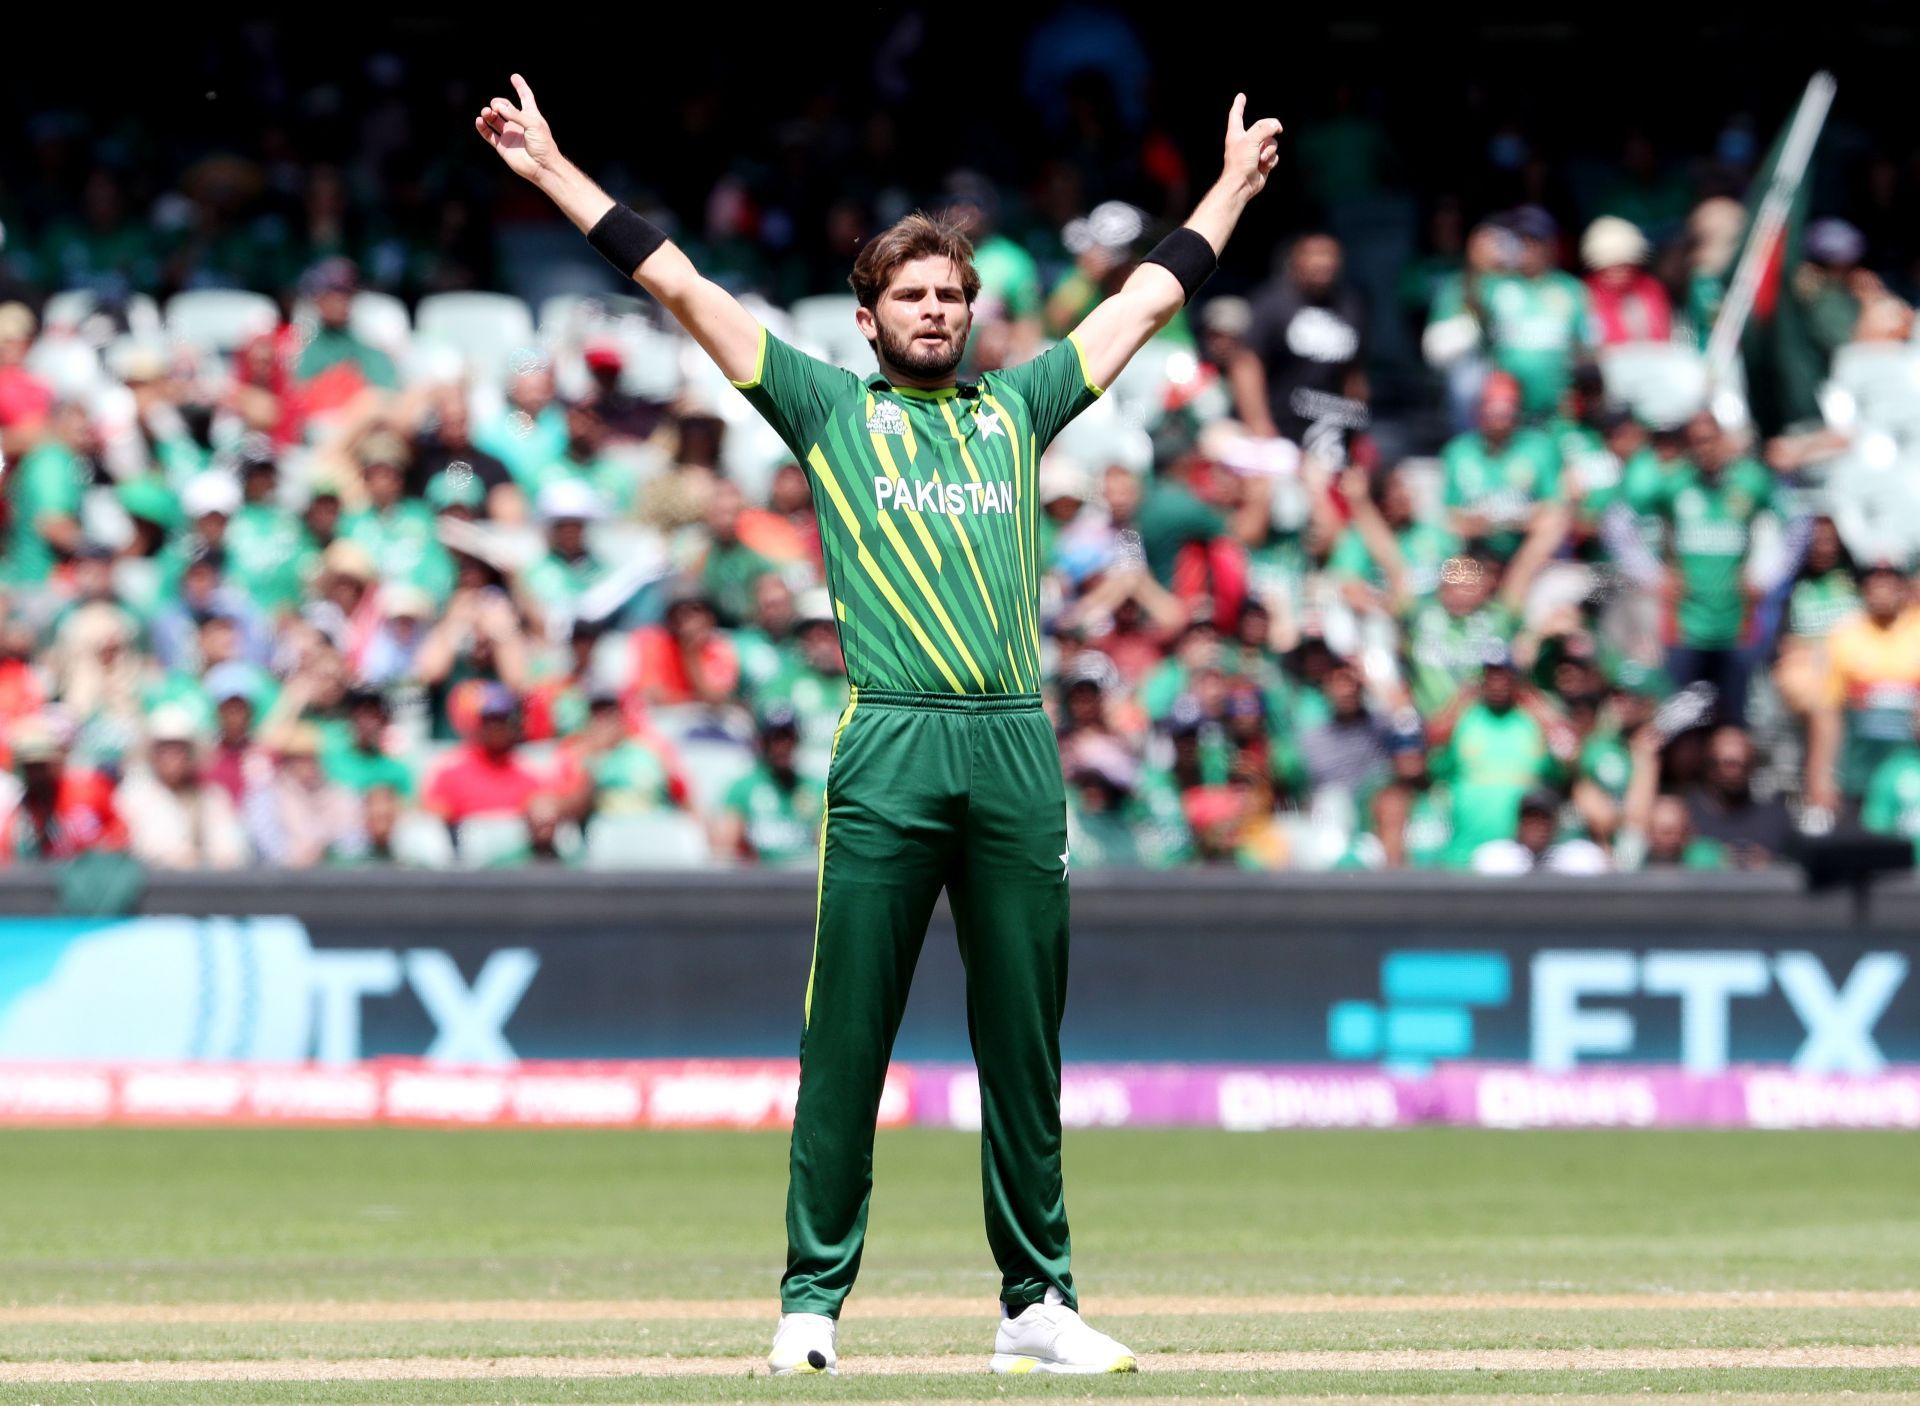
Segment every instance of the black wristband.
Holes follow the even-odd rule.
[[[1181,284],[1186,300],[1190,301],[1197,291],[1216,270],[1218,265],[1217,255],[1206,238],[1195,231],[1183,226],[1172,231],[1145,256],[1143,262],[1158,264],[1169,270]]]
[[[626,205],[616,202],[587,234],[588,243],[621,273],[623,278],[631,278],[646,259],[668,241],[666,234]]]

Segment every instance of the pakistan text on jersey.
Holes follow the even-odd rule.
[[[873,479],[876,506],[894,510],[957,516],[970,514],[1009,513],[1013,510],[1013,485],[1009,482],[942,483],[936,480],[911,481],[876,475]]]

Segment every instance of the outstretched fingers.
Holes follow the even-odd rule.
[[[1244,93],[1237,93],[1231,106],[1229,117],[1228,130],[1229,137],[1235,137],[1241,135],[1244,131],[1243,118],[1246,100]]]
[[[520,101],[521,108],[527,113],[537,115],[539,111],[538,106],[530,86],[520,73],[512,73],[509,79]]]
[[[497,97],[491,100],[490,109],[505,120],[519,123],[524,126],[526,122],[525,114],[506,98]]]
[[[1258,120],[1246,134],[1258,142],[1264,143],[1276,138],[1283,130],[1282,124],[1278,119],[1270,117]]]

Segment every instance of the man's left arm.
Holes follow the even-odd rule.
[[[1277,118],[1260,119],[1250,127],[1244,126],[1245,95],[1237,94],[1228,117],[1222,174],[1183,227],[1165,239],[1129,277],[1119,291],[1099,304],[1070,335],[1079,348],[1086,379],[1095,387],[1108,387],[1137,351],[1175,316],[1211,272],[1248,202],[1263,189],[1278,159],[1277,140],[1282,128]]]

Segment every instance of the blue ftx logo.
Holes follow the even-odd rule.
[[[1381,1001],[1340,1001],[1328,1012],[1328,1047],[1336,1058],[1377,1061],[1408,1069],[1424,1069],[1435,1059],[1468,1057],[1474,1044],[1472,1008],[1503,1006],[1512,995],[1509,960],[1499,952],[1393,952],[1381,964]]]

